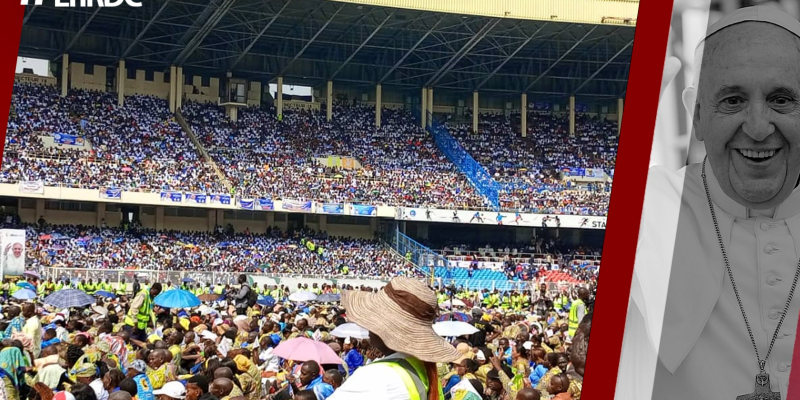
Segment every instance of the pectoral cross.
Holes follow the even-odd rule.
[[[742,395],[736,397],[736,400],[781,400],[780,392],[772,392],[770,389],[770,379],[768,374],[762,372],[757,375],[755,384],[754,393]]]

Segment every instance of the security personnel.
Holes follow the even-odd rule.
[[[133,299],[130,304],[130,308],[124,320],[125,325],[124,329],[130,333],[132,338],[142,341],[146,341],[147,337],[146,331],[148,326],[155,323],[155,316],[153,312],[153,304],[152,300],[161,293],[162,287],[160,283],[154,283],[149,291],[142,289]]]
[[[589,298],[589,293],[588,289],[582,287],[578,289],[578,298],[571,305],[568,318],[568,333],[569,337],[574,337],[580,323],[586,313],[585,303]]]
[[[64,285],[64,281],[60,280],[55,284],[55,291],[59,291],[63,289]]]
[[[116,293],[119,296],[125,295],[127,292],[127,284],[124,279],[121,279],[121,280],[117,286]]]
[[[89,279],[87,284],[85,285],[86,293],[92,295],[96,292],[97,288],[92,279]]]
[[[87,289],[85,280],[82,279],[78,284],[77,287],[77,289],[82,291],[87,292]]]
[[[49,278],[47,282],[45,283],[46,287],[45,293],[49,295],[55,291],[56,291],[56,285],[53,281],[52,278]]]
[[[103,284],[103,290],[109,292],[109,293],[113,293],[113,288],[108,278],[107,278]]]

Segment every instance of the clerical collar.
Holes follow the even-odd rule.
[[[710,162],[706,162],[706,169],[710,195],[714,204],[725,212],[736,218],[742,219],[757,218],[756,213],[769,215],[768,209],[761,212],[757,210],[750,210],[746,207],[736,202],[724,193],[714,173]],[[800,187],[796,187],[786,200],[775,208],[772,219],[777,220],[787,219],[800,213]]]

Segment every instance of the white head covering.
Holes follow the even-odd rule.
[[[796,36],[800,37],[800,21],[788,14],[774,7],[768,6],[752,6],[739,9],[727,15],[710,26],[703,40],[701,40],[698,46],[702,45],[707,38],[728,27],[745,22],[764,22],[773,24],[782,28],[788,31]]]

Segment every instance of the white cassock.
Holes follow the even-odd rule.
[[[4,272],[5,275],[22,275],[25,270],[25,261],[23,256],[15,257],[12,251],[8,251],[10,252],[5,256],[6,261]]]
[[[615,396],[616,400],[716,399],[735,400],[738,395],[753,393],[758,362],[724,264],[701,177],[702,164],[693,164],[676,172],[654,166],[649,172]],[[748,210],[725,195],[707,162],[706,169],[709,189],[732,270],[761,358],[765,356],[789,294],[800,254],[800,189],[795,189],[789,198],[774,210],[774,218],[750,217]],[[782,399],[786,400],[791,363],[800,308],[800,294],[796,292],[765,369],[771,378],[771,391],[780,391]]]

